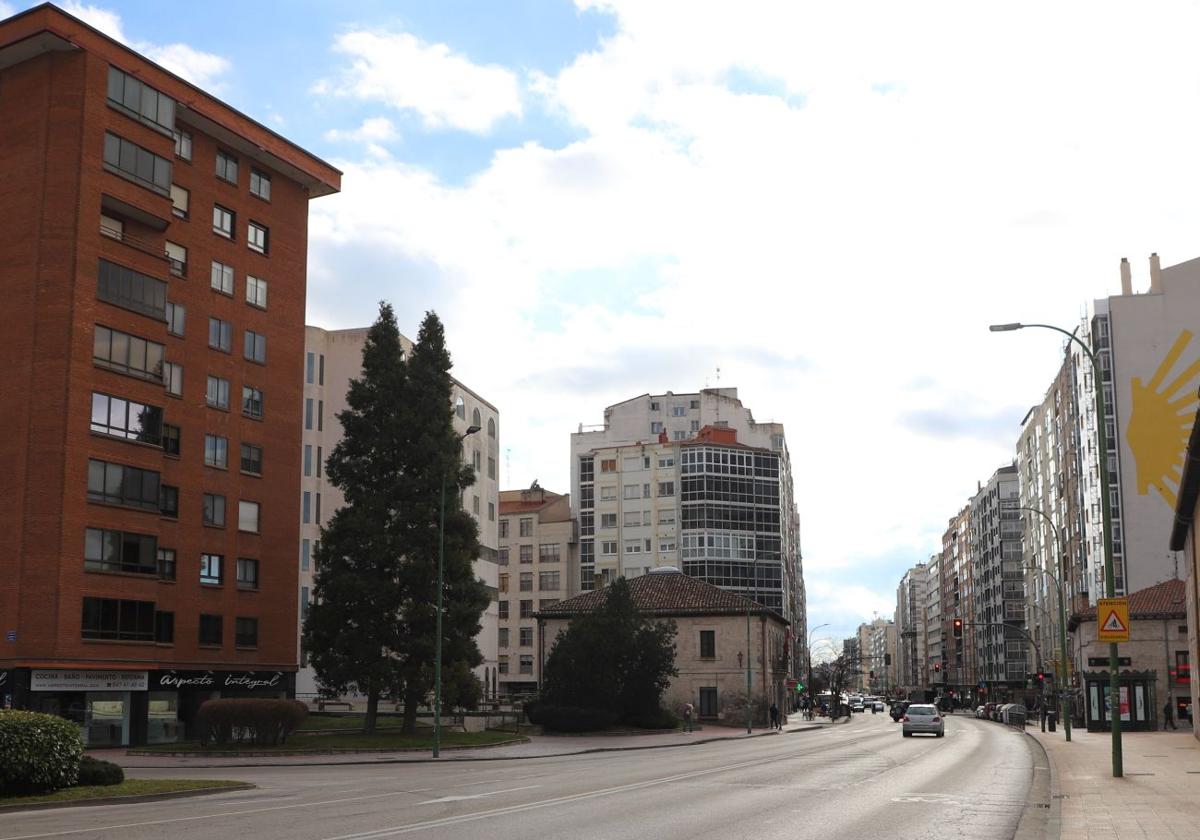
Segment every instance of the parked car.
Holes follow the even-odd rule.
[[[986,706],[981,704],[975,708],[975,717],[980,719],[984,718]]]
[[[937,737],[944,737],[944,720],[941,714],[933,704],[911,704],[907,709],[902,717],[902,737],[909,737],[915,733],[933,734]]]

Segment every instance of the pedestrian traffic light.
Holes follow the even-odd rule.
[[[802,692],[805,690],[805,686],[803,682],[797,681],[796,688],[796,692]]]
[[[957,617],[953,619],[953,634],[954,638],[962,638],[963,634],[963,620]]]

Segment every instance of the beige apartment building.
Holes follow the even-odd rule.
[[[312,597],[314,548],[320,537],[320,530],[344,502],[341,492],[326,479],[324,461],[343,436],[337,415],[347,407],[346,398],[350,380],[361,376],[363,350],[368,328],[329,331],[306,325],[302,433],[300,544],[299,619],[301,628]],[[496,603],[499,489],[498,481],[499,419],[497,408],[455,379],[453,383],[454,427],[461,436],[472,426],[480,428],[478,432],[463,438],[463,461],[475,467],[477,483],[463,491],[459,504],[474,516],[478,525],[481,553],[474,565],[476,574],[493,595],[493,601],[481,619],[482,627],[476,641],[484,658],[476,672],[490,696],[495,693],[498,676],[498,611]],[[312,697],[317,691],[316,677],[304,651],[300,650],[300,670],[297,677],[297,697]],[[411,352],[412,342],[402,334],[401,343],[405,354]]]
[[[497,692],[502,696],[536,693],[540,683],[541,661],[535,654],[536,611],[548,609],[568,597],[571,582],[578,573],[577,539],[568,495],[546,491],[535,482],[529,489],[500,491],[499,497],[498,546],[498,641]]]

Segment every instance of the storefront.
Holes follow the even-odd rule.
[[[1153,730],[1157,719],[1155,691],[1156,675],[1154,671],[1123,671],[1119,676],[1119,711],[1122,729],[1128,731]],[[1086,726],[1088,731],[1108,731],[1113,713],[1109,699],[1109,682],[1110,676],[1108,672],[1084,672]]]
[[[197,713],[204,701],[224,697],[249,697],[282,698],[294,696],[294,671],[103,671],[40,669],[1,670],[0,701],[22,708],[53,714],[78,723],[85,747],[92,748],[176,742],[198,738]]]

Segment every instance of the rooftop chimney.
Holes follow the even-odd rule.
[[[1122,257],[1120,262],[1121,294],[1124,296],[1132,295],[1132,291],[1131,268],[1127,258]]]
[[[1150,259],[1150,286],[1149,293],[1154,294],[1162,294],[1161,279],[1161,270],[1160,259],[1156,252],[1151,254]]]

